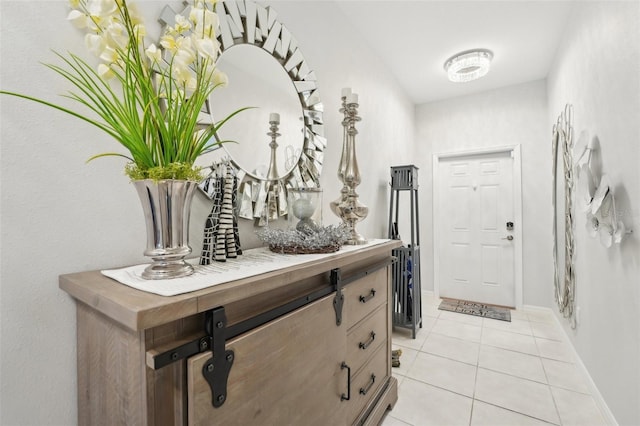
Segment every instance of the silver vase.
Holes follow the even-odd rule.
[[[133,182],[140,198],[145,218],[147,234],[147,247],[143,255],[150,257],[154,261],[142,272],[142,277],[146,279],[167,279],[187,276],[194,272],[193,266],[183,260],[192,250],[189,245],[189,226],[191,205],[198,183],[194,181],[178,180],[162,180],[156,181],[147,179]]]

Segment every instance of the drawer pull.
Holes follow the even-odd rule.
[[[359,392],[360,394],[365,395],[370,391],[375,382],[375,378],[376,378],[374,374],[371,374],[371,379],[366,388],[361,388]]]
[[[375,289],[371,289],[371,291],[369,295],[367,296],[363,296],[361,294],[359,298],[360,302],[365,303],[372,299],[375,295],[376,293]]]
[[[366,342],[360,342],[359,344],[359,348],[365,350],[366,350],[375,339],[376,334],[375,333],[373,330],[370,334],[370,339]]]
[[[344,362],[342,362],[341,367],[341,369],[347,369],[348,376],[347,389],[347,395],[345,396],[344,392],[341,396],[341,401],[348,400],[346,401],[350,400],[351,388],[351,371],[349,366]]]

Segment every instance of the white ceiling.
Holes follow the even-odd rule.
[[[552,0],[541,1],[513,0],[505,1],[407,0],[336,0],[336,4],[353,26],[388,65],[400,84],[413,101],[419,104],[546,78],[568,21],[571,9],[576,1]],[[448,81],[443,65],[448,58],[459,52],[474,48],[484,48],[492,50],[494,54],[491,70],[484,78],[469,83],[453,83]]]

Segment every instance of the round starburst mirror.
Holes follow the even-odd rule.
[[[239,217],[258,220],[260,224],[287,214],[287,191],[292,188],[318,187],[326,141],[323,135],[323,106],[318,95],[315,73],[309,67],[292,34],[278,21],[276,12],[270,7],[264,7],[249,0],[239,1],[219,1],[216,6],[220,26],[218,40],[222,49],[216,66],[228,76],[229,82],[227,87],[216,89],[210,100],[207,111],[213,122],[223,119],[232,111],[244,107],[254,107],[237,115],[223,125],[216,139],[235,141],[222,144],[222,148],[200,157],[198,165],[208,167],[227,160],[237,171],[239,185],[238,189]],[[159,20],[172,26],[176,13],[170,6],[166,6]],[[272,143],[274,133],[270,127],[274,114],[278,117],[276,147]]]

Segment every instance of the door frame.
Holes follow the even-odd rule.
[[[522,251],[523,220],[522,207],[522,177],[521,154],[521,144],[483,148],[451,152],[437,153],[433,154],[433,182],[432,186],[433,198],[433,253],[434,293],[435,297],[439,297],[440,286],[439,284],[440,272],[439,268],[440,258],[438,249],[440,241],[439,230],[443,228],[440,219],[440,200],[439,187],[441,182],[440,173],[440,164],[442,159],[454,159],[460,157],[476,156],[490,154],[509,153],[513,159],[513,187],[514,221],[516,225],[514,229],[514,276],[515,306],[517,310],[523,308],[523,274]]]

